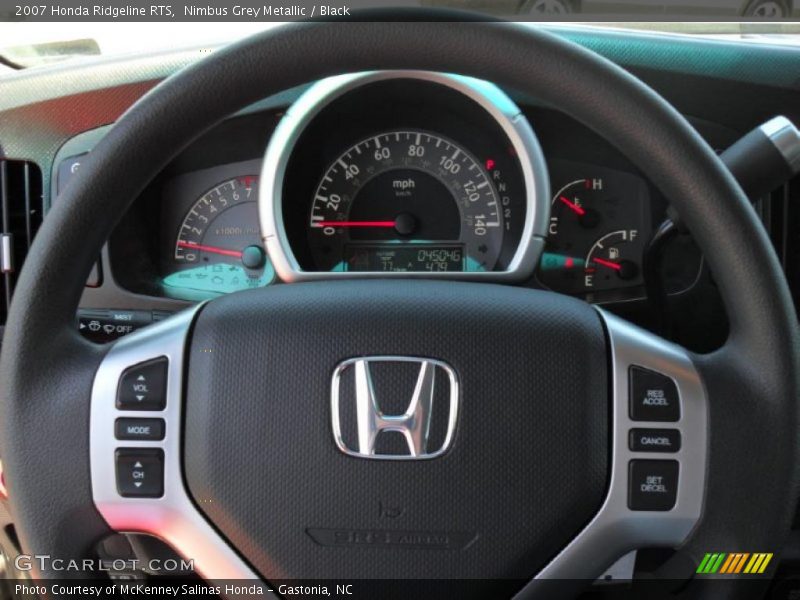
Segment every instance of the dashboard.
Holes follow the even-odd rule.
[[[305,280],[350,277],[429,277],[491,281],[558,291],[598,304],[643,327],[654,327],[654,310],[645,290],[654,273],[645,260],[653,236],[668,215],[668,203],[655,186],[612,145],[553,106],[491,83],[396,73],[386,77],[354,76],[319,82],[267,98],[214,126],[176,156],[142,191],[111,237],[84,291],[79,318],[80,330],[97,341],[106,341],[202,300],[241,290]],[[751,128],[779,113],[799,121],[796,73],[800,54],[792,49],[563,27],[555,31],[620,63],[667,98],[715,149],[723,150]],[[52,68],[6,81],[0,104],[0,149],[5,157],[31,160],[41,167],[45,211],[121,113],[158,81],[202,56],[188,50],[144,60],[133,58]],[[669,240],[656,276],[667,293],[673,327],[668,336],[696,351],[712,349],[727,336],[727,324],[714,281],[688,231]],[[793,233],[800,218],[791,201],[800,189],[795,183],[756,203],[797,294],[800,250]],[[706,63],[691,60],[701,47]]]
[[[284,111],[266,111],[231,119],[187,149],[144,192],[111,239],[110,260],[116,282],[134,293],[192,302],[250,288],[313,279],[380,277],[428,277],[513,282],[581,297],[594,302],[621,302],[643,298],[643,257],[650,235],[666,215],[666,201],[626,159],[587,129],[551,109],[529,108],[526,112],[492,83],[449,75],[409,72],[380,72],[333,77],[310,87]],[[685,293],[700,279],[702,256],[688,243],[667,284],[671,294]],[[222,155],[237,159],[220,162]]]

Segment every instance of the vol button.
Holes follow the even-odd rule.
[[[117,408],[124,410],[140,410],[145,411],[164,410],[166,403],[167,367],[168,362],[165,356],[157,359],[136,365],[127,369],[123,374],[119,383],[116,402]]]

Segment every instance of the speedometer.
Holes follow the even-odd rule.
[[[378,133],[347,148],[327,169],[317,187],[311,207],[308,228],[309,245],[317,267],[329,271],[433,271],[491,271],[497,262],[503,239],[503,216],[500,198],[487,170],[468,150],[444,136],[420,130],[398,130]]]
[[[383,71],[336,76],[314,84],[289,108],[271,138],[264,161],[259,209],[266,247],[277,273],[285,281],[381,277],[427,277],[496,281],[523,280],[532,274],[544,244],[549,208],[548,177],[541,149],[521,109],[501,90],[491,83],[461,76],[419,71]]]

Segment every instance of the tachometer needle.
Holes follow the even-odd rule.
[[[581,207],[574,202],[563,196],[559,196],[559,200],[567,206],[574,212],[580,216],[586,215],[585,209]]]
[[[606,267],[617,271],[621,271],[623,267],[619,264],[604,259],[598,258],[593,258],[592,261],[593,262]]]
[[[232,250],[211,246],[204,245],[181,241],[177,241],[177,246],[183,248],[188,248],[202,251],[210,253],[238,258],[241,258],[243,254],[242,251]]]
[[[315,223],[316,227],[342,227],[353,228],[357,227],[376,228],[391,228],[395,227],[396,223],[395,221],[319,221]]]

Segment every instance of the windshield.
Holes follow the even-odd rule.
[[[215,47],[280,24],[276,22],[174,22],[0,22],[0,55],[8,66],[19,68],[33,67],[69,60],[79,60],[101,55],[106,56],[196,48],[207,48],[209,52]],[[524,0],[515,13],[505,16],[526,21],[540,14],[550,27],[572,26],[599,28],[632,29],[672,35],[688,35],[762,43],[800,45],[800,22],[783,21],[773,22],[716,22],[601,20],[623,15],[591,13],[592,0],[583,0],[579,13],[559,13],[559,3],[577,0],[530,0],[531,7],[525,12]],[[544,11],[540,2],[546,2],[548,12],[535,13],[537,6]],[[564,19],[558,20],[549,17],[561,15]],[[773,0],[754,0],[760,2]]]

